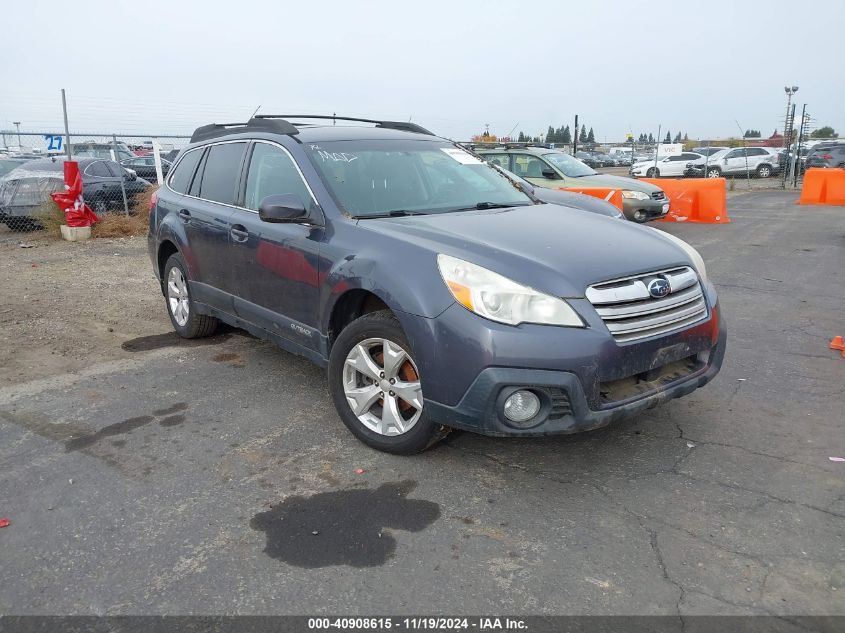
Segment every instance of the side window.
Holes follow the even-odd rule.
[[[111,174],[103,161],[98,161],[91,163],[86,169],[84,174],[95,177],[111,177]]]
[[[500,154],[485,154],[482,156],[485,161],[492,164],[497,165],[505,169],[509,169],[509,156],[505,153]]]
[[[524,154],[518,154],[514,156],[514,173],[524,178],[544,178],[542,171],[549,166],[541,159],[532,155]]]
[[[182,159],[175,170],[172,171],[169,183],[170,187],[175,191],[182,194],[186,193],[190,184],[198,163],[203,153],[202,149],[198,149],[187,153]]]
[[[245,207],[257,211],[262,200],[269,195],[286,194],[296,194],[308,208],[312,200],[311,195],[290,156],[278,147],[265,143],[256,143],[252,155],[248,172],[245,194]]]
[[[670,157],[669,156],[669,161],[673,162],[677,162],[689,160],[688,159],[684,157],[687,156],[682,154],[680,155],[674,155]]]
[[[761,148],[748,148],[746,151],[748,156],[750,157],[757,156],[761,156],[767,154],[767,152]]]
[[[110,173],[109,176],[123,178],[126,171],[117,163],[113,161],[105,161],[104,163],[107,167]]]
[[[728,152],[724,159],[730,159],[737,158],[741,156],[741,150],[733,150],[729,152]]]
[[[199,197],[208,200],[230,205],[234,204],[235,192],[235,186],[239,177],[243,156],[247,143],[225,143],[217,145],[212,145],[209,149],[202,176]]]

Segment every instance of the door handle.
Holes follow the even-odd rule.
[[[181,209],[179,212],[179,218],[187,222],[190,218],[191,216],[190,212],[186,209]]]
[[[244,226],[239,224],[234,224],[230,229],[230,233],[235,242],[246,242],[249,237],[249,233]]]

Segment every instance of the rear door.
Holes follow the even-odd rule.
[[[235,199],[248,143],[244,141],[233,141],[213,144],[206,149],[186,196],[180,201],[178,212],[179,220],[183,224],[189,248],[183,254],[187,261],[194,300],[231,312],[235,282],[228,256],[229,235]]]
[[[320,340],[317,324],[317,308],[319,296],[318,267],[319,246],[324,234],[322,213],[291,154],[281,145],[266,141],[255,141],[251,149],[237,209],[233,211],[229,261],[237,284],[235,303],[236,314],[266,330],[314,350],[319,350]],[[293,194],[299,197],[311,214],[313,224],[263,222],[259,217],[258,211],[261,201],[269,195]]]

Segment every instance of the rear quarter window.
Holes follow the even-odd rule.
[[[202,148],[186,153],[172,173],[169,183],[170,188],[179,193],[186,193],[190,184],[198,163],[202,155]]]

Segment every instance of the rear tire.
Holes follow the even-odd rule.
[[[184,260],[180,254],[176,253],[169,257],[164,267],[163,278],[166,307],[175,331],[180,337],[188,339],[207,337],[214,333],[218,325],[218,320],[214,317],[198,313],[190,296],[187,269]]]
[[[759,165],[757,169],[757,176],[760,178],[767,178],[771,176],[772,172],[770,165]]]
[[[331,349],[328,371],[329,390],[339,416],[348,429],[362,442],[375,449],[399,455],[408,455],[420,453],[444,437],[452,430],[429,419],[424,409],[419,373],[411,355],[411,348],[397,319],[388,309],[366,314],[355,320],[341,331]],[[356,404],[357,414],[351,407]],[[400,392],[407,394],[405,400]]]

